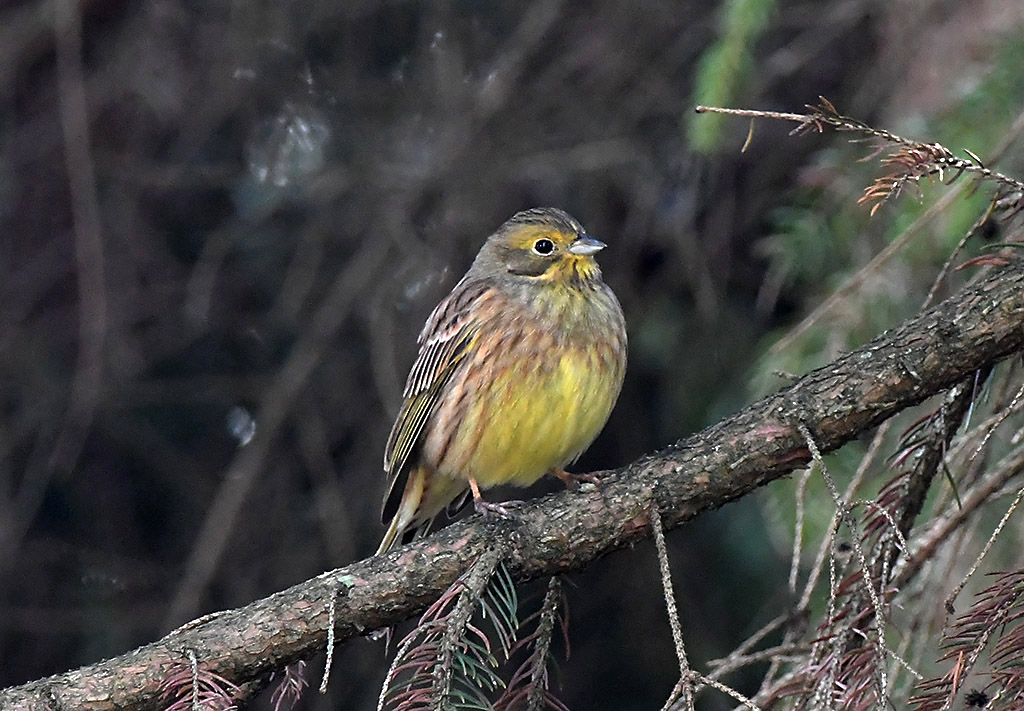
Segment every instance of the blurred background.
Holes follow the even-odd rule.
[[[780,349],[771,345],[921,215],[946,188],[926,186],[923,201],[906,195],[870,216],[857,199],[882,168],[857,161],[872,150],[831,134],[788,137],[792,124],[758,121],[744,153],[749,121],[693,114],[696,103],[798,112],[824,95],[843,113],[919,139],[989,156],[1024,106],[1024,4],[993,0],[895,3],[872,0],[439,1],[9,0],[0,3],[0,687],[123,653],[200,614],[241,605],[372,553],[381,535],[382,452],[423,319],[466,269],[486,235],[517,210],[545,204],[565,208],[608,245],[600,262],[627,315],[631,359],[622,397],[605,431],[577,467],[580,471],[618,467],[700,428],[787,381],[872,337],[918,309],[937,270],[987,201],[986,194],[958,200],[822,320]],[[690,660],[698,665],[726,653],[786,605],[793,481],[783,481],[669,535]],[[678,679],[652,545],[610,556],[568,580],[571,654],[553,673],[558,695],[572,708],[657,709]],[[357,640],[339,648],[327,697],[309,691],[300,709],[373,709],[388,661],[381,643]],[[999,168],[1021,176],[1024,153],[1011,145]],[[730,678],[741,691],[756,688],[757,674]],[[311,660],[309,676],[317,686],[323,658]],[[528,607],[544,584],[520,590]],[[732,706],[708,696],[705,709]]]

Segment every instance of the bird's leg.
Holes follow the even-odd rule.
[[[555,467],[548,472],[563,481],[568,488],[577,488],[581,482],[588,482],[598,486],[600,483],[600,479],[592,474],[572,474],[559,467]]]
[[[474,501],[474,507],[477,512],[485,516],[497,516],[501,518],[508,519],[516,518],[515,514],[511,512],[504,506],[500,504],[489,502],[483,499],[478,485],[476,481],[473,477],[469,477],[469,481]]]

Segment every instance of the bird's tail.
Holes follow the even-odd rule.
[[[380,555],[390,550],[395,543],[402,529],[398,513],[392,519],[376,552],[376,555]]]
[[[410,472],[399,507],[392,519],[377,550],[376,555],[380,555],[390,550],[407,530],[413,526],[422,501],[426,479],[425,472],[420,466]]]

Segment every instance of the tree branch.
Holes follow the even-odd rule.
[[[324,650],[330,599],[335,598],[336,639],[340,641],[396,623],[417,613],[440,595],[499,536],[511,543],[506,565],[518,581],[580,569],[609,552],[651,536],[650,509],[656,502],[666,529],[676,527],[707,510],[714,509],[804,465],[811,458],[796,425],[804,423],[823,452],[836,449],[882,421],[1014,353],[1024,347],[1024,263],[1018,260],[882,336],[713,426],[655,454],[602,476],[601,486],[550,495],[521,506],[517,523],[485,521],[475,516],[381,558],[371,558],[328,573],[238,609],[203,618],[129,654],[0,692],[0,708],[21,711],[159,709],[158,684],[195,652],[201,668],[241,684]]]

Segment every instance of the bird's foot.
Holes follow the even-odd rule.
[[[471,477],[469,482],[474,502],[474,507],[476,512],[484,516],[496,517],[507,520],[519,518],[505,507],[517,506],[523,502],[520,501],[509,501],[502,504],[488,502],[483,499],[478,485],[475,479]]]
[[[560,468],[553,468],[550,473],[563,481],[568,488],[578,488],[581,483],[590,483],[596,486],[600,486],[600,479],[592,474],[572,474]]]
[[[484,516],[490,516],[508,520],[517,519],[518,515],[508,509],[521,504],[524,502],[516,500],[504,502],[503,504],[489,502],[481,498],[474,498],[474,507],[477,512]]]

